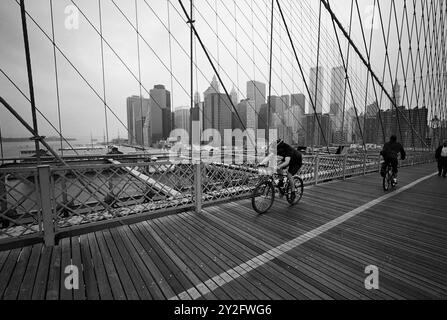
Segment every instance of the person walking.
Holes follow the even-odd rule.
[[[443,178],[446,178],[447,174],[447,140],[436,150],[435,157],[436,158],[438,165],[438,176],[443,176]]]

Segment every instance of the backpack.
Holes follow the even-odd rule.
[[[441,157],[447,157],[447,147],[443,147],[441,153]]]

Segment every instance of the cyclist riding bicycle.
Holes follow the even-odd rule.
[[[282,139],[279,139],[271,144],[270,149],[276,148],[276,154],[283,159],[283,162],[277,166],[277,173],[280,175],[284,175],[283,170],[288,168],[287,175],[288,180],[292,190],[291,201],[293,202],[296,196],[296,192],[294,183],[293,178],[298,172],[302,166],[302,155],[300,152],[284,142]],[[271,152],[269,156],[268,156],[262,161],[260,165],[264,165],[268,164],[271,158],[274,154]],[[283,179],[280,179],[278,186],[281,190],[284,184]],[[283,194],[280,195],[283,196]]]
[[[391,164],[392,168],[393,178],[393,183],[397,185],[398,162],[398,154],[400,153],[402,161],[406,159],[406,153],[402,145],[397,141],[397,137],[394,135],[392,135],[389,142],[385,143],[384,147],[380,154],[383,156],[384,160],[382,167],[382,175],[383,177],[389,164]]]

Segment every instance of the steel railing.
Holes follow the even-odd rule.
[[[34,168],[15,168],[0,169],[0,245],[28,238],[40,238],[48,245],[53,244],[58,235],[75,230],[80,230],[100,224],[115,223],[135,219],[148,219],[155,214],[189,210],[201,211],[202,207],[249,197],[261,177],[258,170],[248,163],[243,165],[228,164],[217,158],[212,161],[202,162],[183,161],[179,163],[165,162],[144,162],[125,164],[114,161],[109,164],[63,167],[44,165]],[[317,184],[336,179],[341,179],[380,171],[381,157],[376,154],[361,154],[303,156],[303,165],[299,173],[306,185]],[[400,161],[400,166],[410,166],[434,161],[432,153],[410,153],[405,161]]]

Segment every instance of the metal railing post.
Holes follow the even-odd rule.
[[[367,156],[367,152],[365,152],[364,155],[363,170],[363,175],[366,175]]]
[[[53,212],[51,204],[51,194],[50,185],[51,187],[50,178],[50,166],[47,165],[37,166],[38,171],[39,185],[40,194],[41,210],[42,218],[43,222],[44,242],[46,246],[55,246],[55,232],[53,218]]]
[[[200,161],[198,161],[193,164],[194,170],[194,192],[195,198],[194,196],[195,202],[195,212],[199,214],[202,212],[202,165]]]
[[[381,156],[379,153],[378,158],[378,171],[380,174],[381,170]]]
[[[316,155],[316,156],[314,164],[314,169],[315,185],[319,184],[318,183],[319,177],[319,165],[320,159],[319,155]]]
[[[343,159],[343,180],[346,180],[346,172],[347,158],[347,154],[344,154]]]

